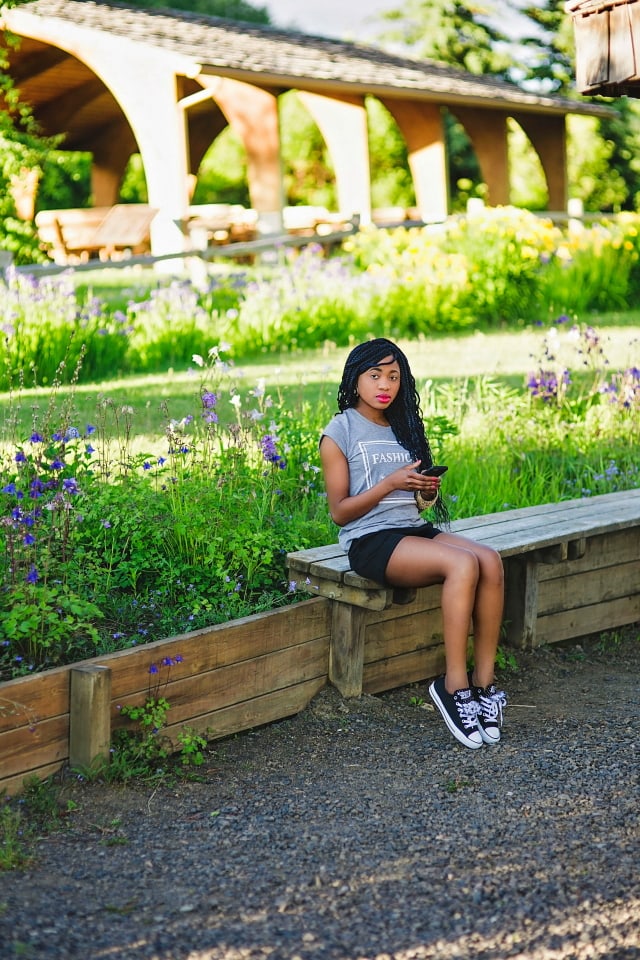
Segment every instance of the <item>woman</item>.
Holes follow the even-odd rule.
[[[439,528],[423,519],[420,510],[433,505],[436,520],[445,524],[447,514],[440,493],[441,477],[422,473],[433,465],[414,379],[405,354],[390,340],[376,339],[356,346],[347,358],[338,394],[339,412],[321,434],[320,451],[330,514],[340,528],[339,541],[349,556],[351,567],[358,574],[395,587],[421,587],[442,582],[442,606],[446,673],[432,682],[428,690],[453,736],[471,749],[500,741],[503,710],[507,697],[494,686],[494,666],[503,609],[504,579],[500,555],[491,548]],[[473,626],[474,672],[467,674],[466,657],[470,622]]]

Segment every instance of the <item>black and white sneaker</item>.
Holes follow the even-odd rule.
[[[499,742],[501,737],[501,729],[503,721],[503,711],[507,704],[507,696],[503,690],[497,690],[493,683],[485,688],[472,685],[472,692],[478,704],[478,712],[477,717],[478,727],[483,741],[488,744],[494,744]]]
[[[445,687],[444,677],[439,677],[430,684],[429,693],[434,703],[439,709],[446,724],[450,731],[459,742],[472,749],[476,749],[482,746],[483,740],[478,726],[477,717],[479,705],[471,689],[464,689],[458,690],[453,694],[449,694]]]

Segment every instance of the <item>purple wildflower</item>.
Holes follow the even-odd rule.
[[[276,438],[268,434],[261,439],[261,445],[264,459],[272,464],[277,465],[280,469],[284,469],[286,465],[286,461],[278,454],[276,446]]]
[[[29,492],[29,496],[33,499],[37,499],[41,497],[46,488],[45,484],[39,478],[35,478],[30,482]]]

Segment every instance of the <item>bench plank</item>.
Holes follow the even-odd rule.
[[[295,592],[303,592],[367,609],[382,611],[391,605],[393,598],[393,591],[372,581],[365,581],[367,588],[350,586],[346,583],[340,583],[339,580],[307,577],[303,584],[292,580],[289,584],[295,583]]]
[[[640,525],[640,489],[576,500],[525,508],[456,521],[452,525],[452,531],[492,545],[505,557],[539,549],[564,541],[579,540],[586,532],[591,536]]]

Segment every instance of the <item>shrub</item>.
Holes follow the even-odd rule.
[[[179,421],[167,418],[162,452],[133,453],[131,441],[131,411],[100,397],[95,424],[81,429],[67,423],[52,430],[46,424],[6,454],[2,470],[2,588],[0,592],[0,670],[4,677],[169,635],[288,602],[284,557],[287,551],[333,535],[317,480],[318,467],[313,464],[317,439],[304,410],[295,418],[276,408],[260,383],[246,395],[239,390],[217,348],[206,360],[194,358],[202,373],[195,412]],[[219,394],[227,393],[235,418],[223,425],[217,417]]]

